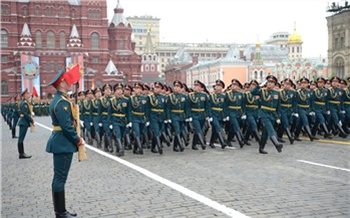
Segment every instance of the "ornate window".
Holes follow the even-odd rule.
[[[36,6],[35,10],[35,14],[36,16],[40,16],[41,15],[41,11],[39,6]]]
[[[1,91],[2,95],[8,95],[8,85],[7,81],[3,80],[1,82]]]
[[[71,12],[71,18],[75,18],[75,15],[76,13],[74,9],[72,9]]]
[[[59,16],[62,17],[66,16],[65,15],[65,12],[63,8],[58,9],[61,10],[59,12]]]
[[[27,7],[23,7],[23,15],[26,16],[27,16]]]
[[[92,33],[91,36],[92,49],[99,49],[99,35],[96,33]]]
[[[42,48],[42,35],[41,31],[36,31],[36,47],[38,48]]]
[[[6,30],[1,30],[1,48],[9,47],[8,46],[8,34]]]
[[[1,14],[4,15],[8,15],[9,13],[9,6],[7,5],[1,5]]]
[[[124,49],[124,39],[121,38],[120,41],[120,48],[118,49]]]
[[[51,72],[51,62],[47,61],[46,64],[46,72]]]
[[[47,34],[47,47],[50,48],[55,48],[55,36],[53,32],[51,31],[50,30]]]
[[[65,32],[60,32],[60,48],[62,49],[66,48],[66,36]]]
[[[344,59],[340,57],[338,57],[335,62],[335,66],[336,76],[341,77],[339,78],[344,78],[345,76],[344,61]]]

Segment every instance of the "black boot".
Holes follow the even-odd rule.
[[[156,140],[154,136],[152,139],[151,148],[151,152],[154,153],[158,153],[158,150],[156,148]]]
[[[12,128],[12,138],[18,138],[16,135],[16,128]]]
[[[203,137],[203,134],[199,134],[201,133],[197,134],[197,137],[200,144],[202,148],[202,150],[205,150],[206,149],[206,145],[205,141]]]
[[[285,131],[287,135],[291,145],[292,144],[294,143],[294,138],[293,138],[291,133],[288,127],[287,129],[286,127]]]
[[[339,131],[339,137],[343,138],[347,138],[348,134],[346,133],[345,132],[340,124],[338,124],[340,123],[336,124],[336,126]]]
[[[59,192],[52,192],[53,201],[56,218],[70,218],[78,216],[76,215],[78,214],[72,213],[70,213],[66,210],[65,205],[65,192],[63,191]]]
[[[262,137],[259,143],[259,153],[262,154],[267,154],[269,153],[264,150],[267,140],[267,138],[263,137]]]
[[[280,144],[279,141],[278,141],[276,136],[271,136],[270,138],[273,143],[275,146],[278,152],[281,153],[282,152],[283,144]]]
[[[87,131],[88,143],[90,145],[94,144],[93,143],[92,139],[91,132]]]
[[[160,136],[156,136],[158,137],[154,137],[156,141],[156,146],[158,147],[158,151],[160,155],[163,154],[163,149],[162,151]]]
[[[169,147],[171,145],[169,139],[165,133],[166,132],[162,132],[161,135],[163,140],[167,145]]]
[[[151,148],[150,141],[148,135],[148,133],[145,133],[143,134],[145,146],[147,149]]]
[[[111,137],[106,137],[107,139],[108,148],[108,152],[112,153],[113,152],[113,148],[112,141]]]
[[[227,145],[224,139],[222,132],[218,132],[217,135],[219,139],[220,145],[221,143],[221,148],[224,149],[225,149],[225,148]]]
[[[116,139],[115,142],[116,150],[116,154],[115,152],[116,156],[120,157],[123,156],[124,156],[124,147],[120,139]]]
[[[24,152],[24,148],[23,143],[18,143],[18,149],[19,155],[19,159],[25,159],[33,157],[30,155],[25,154]]]
[[[143,149],[140,138],[139,137],[135,137],[135,143],[133,152],[134,154],[138,154],[143,155]]]
[[[173,151],[176,152],[180,152],[180,149],[178,147],[178,143],[179,145],[177,136],[175,136],[173,142]]]
[[[244,142],[242,138],[242,136],[240,132],[241,131],[239,131],[235,133],[236,136],[240,146],[240,148],[243,148],[245,143]]]
[[[261,140],[260,134],[259,134],[258,130],[254,130],[256,131],[253,131],[253,134],[257,142],[260,142]]]
[[[105,135],[107,134],[104,134],[104,151],[107,152],[108,152],[108,142],[107,138],[109,138]]]
[[[332,135],[328,130],[328,129],[325,123],[321,124],[321,125],[324,131],[324,138],[331,139],[332,139]]]
[[[131,150],[132,148],[131,147],[131,143],[130,134],[125,134],[125,150]]]
[[[188,132],[185,127],[185,131],[184,129],[181,133],[181,135],[184,141],[186,148],[189,144],[189,141]]]
[[[101,148],[101,140],[100,136],[98,132],[97,133],[96,131],[95,136],[97,143],[97,148]]]
[[[244,138],[243,138],[246,145],[250,146],[252,144],[249,143],[250,137],[252,133],[250,130],[247,130],[245,133]]]
[[[212,133],[210,139],[209,147],[212,147],[210,148],[215,149],[215,145],[214,144],[215,140],[218,135],[215,131],[212,131]]]
[[[306,132],[310,139],[310,141],[317,140],[317,138],[313,135],[312,134],[309,126],[305,126],[304,128]]]
[[[194,135],[193,133],[192,147],[193,150],[198,150],[197,144],[198,140],[198,137],[196,133]]]
[[[299,137],[301,130],[301,128],[299,127],[297,127],[295,132],[294,135],[294,139],[297,141],[302,141]]]
[[[285,140],[283,140],[283,131],[284,133],[282,125],[279,125],[278,129],[277,130],[277,138],[279,142],[284,143],[285,143]]]

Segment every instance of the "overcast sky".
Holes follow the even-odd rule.
[[[148,15],[155,17],[160,18],[160,34],[161,42],[187,42],[200,43],[204,42],[221,43],[256,43],[258,36],[261,43],[270,38],[273,33],[282,31],[293,33],[294,29],[294,22],[296,22],[296,31],[302,37],[303,43],[303,57],[326,57],[328,45],[328,34],[326,17],[332,15],[326,11],[327,4],[332,2],[328,0],[270,0],[266,1],[260,0],[119,0],[124,10],[124,17]],[[117,6],[117,0],[107,0],[107,8],[109,23],[114,13],[113,9]],[[344,6],[344,1],[340,0],[340,4]]]

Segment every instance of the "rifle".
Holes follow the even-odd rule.
[[[33,113],[32,115],[33,111],[33,95],[31,95],[31,100],[29,108],[30,113],[30,117],[33,117]],[[35,127],[31,122],[30,125],[30,132],[35,132]]]
[[[76,118],[76,130],[77,134],[80,138],[81,134],[80,121],[80,118],[78,100],[78,96],[79,82],[77,82],[76,85],[76,90],[75,103],[74,108],[75,106]],[[87,158],[86,152],[84,144],[80,144],[82,145],[78,146],[78,161],[86,160]]]

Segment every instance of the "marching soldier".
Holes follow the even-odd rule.
[[[53,128],[52,134],[49,139],[46,146],[46,152],[53,153],[54,174],[52,184],[52,191],[54,210],[57,217],[71,218],[76,216],[76,214],[70,213],[66,210],[65,203],[65,185],[72,161],[73,153],[77,152],[79,146],[84,143],[83,139],[77,135],[73,125],[76,116],[73,110],[73,106],[72,102],[68,100],[68,96],[67,92],[71,90],[71,85],[66,82],[64,70],[61,70],[53,79],[49,84],[55,87],[57,91],[50,106],[50,115],[52,120]]]
[[[348,77],[347,80],[347,87],[343,90],[345,90],[344,93],[344,109],[346,113],[345,112],[346,118],[344,124],[345,127],[349,127],[350,121],[350,77]]]
[[[115,96],[111,101],[111,107],[110,105],[108,114],[110,123],[113,127],[113,131],[116,138],[115,144],[116,150],[115,154],[117,155],[115,156],[124,156],[124,147],[122,143],[122,138],[124,134],[126,128],[131,128],[132,126],[130,114],[130,103],[129,99],[123,96],[123,90],[124,86],[122,83],[118,83],[113,87]]]
[[[83,105],[82,111],[83,115],[83,120],[82,120],[85,127],[88,140],[88,144],[92,145],[93,144],[92,137],[92,129],[93,125],[92,118],[92,100],[94,96],[93,94],[93,90],[91,89],[89,89],[85,91],[85,95],[86,97],[83,101],[82,105]]]
[[[269,137],[273,143],[279,153],[282,152],[283,145],[278,142],[274,128],[275,122],[280,123],[278,114],[280,113],[280,93],[274,89],[277,82],[277,78],[272,75],[268,75],[265,82],[264,82],[250,91],[254,95],[259,95],[261,100],[261,107],[259,111],[260,122],[263,126],[263,130],[260,143],[259,144],[259,153],[264,154],[268,153],[264,150],[268,137]],[[261,88],[267,83],[266,88]]]
[[[260,96],[256,95],[252,95],[250,91],[251,90],[258,86],[259,86],[259,84],[256,80],[252,80],[250,83],[249,89],[245,92],[245,99],[244,97],[245,103],[245,112],[247,117],[246,122],[247,128],[247,132],[245,136],[245,141],[248,141],[250,133],[252,133],[257,141],[260,142],[260,135],[258,129],[258,121],[259,117],[258,116],[259,112],[260,100]]]
[[[131,132],[130,134],[131,130],[131,125],[130,127],[125,129],[125,133],[124,135],[125,139],[124,142],[125,146],[125,150],[131,150],[131,136],[130,138]],[[130,102],[130,97],[133,90],[131,86],[129,85],[125,85],[124,92],[124,97],[126,97]]]
[[[185,120],[189,121],[187,117],[189,113],[189,107],[188,98],[186,94],[182,93],[183,85],[178,79],[173,82],[174,92],[169,95],[168,104],[169,115],[174,131],[175,134],[173,144],[173,151],[177,152],[181,151],[182,153],[184,150],[184,145],[182,140],[181,139],[181,134],[183,137],[185,143],[187,140],[187,133],[185,133],[186,125]]]
[[[28,128],[32,125],[34,125],[34,121],[32,118],[32,114],[33,110],[32,106],[29,102],[31,95],[27,88],[25,90],[21,92],[22,102],[21,100],[20,107],[20,118],[18,122],[19,128],[18,146],[19,158],[22,159],[30,158],[33,156],[25,154],[24,150],[24,146],[23,144]]]
[[[149,126],[149,117],[148,98],[145,96],[141,95],[143,87],[139,82],[136,82],[133,88],[135,95],[131,96],[131,114],[132,126],[135,138],[135,144],[133,149],[133,153],[136,154],[143,154],[143,149],[140,138],[145,126]]]
[[[221,80],[219,79],[215,81],[215,93],[211,94],[209,99],[210,99],[211,112],[213,120],[212,123],[212,132],[210,141],[209,145],[211,148],[215,148],[214,143],[215,139],[218,137],[222,149],[223,149],[227,146],[223,136],[223,134],[222,127],[224,119],[226,121],[228,117],[226,113],[226,107],[225,94],[223,94],[223,90],[225,87],[225,83]]]
[[[91,110],[92,118],[92,123],[94,128],[96,141],[97,141],[97,148],[101,148],[101,137],[102,133],[101,128],[102,127],[101,114],[99,113],[99,109],[101,106],[101,99],[102,93],[100,88],[96,87],[93,92],[95,96],[95,97],[92,101],[92,112]]]
[[[104,151],[106,151],[113,152],[113,148],[111,140],[112,130],[113,126],[111,124],[110,126],[110,121],[108,119],[108,112],[111,102],[112,98],[111,94],[112,90],[112,86],[109,84],[105,84],[102,88],[104,96],[101,99],[101,103],[99,109],[99,113],[101,116],[102,128],[103,126],[105,142],[104,147]]]
[[[193,125],[194,125],[195,133],[193,137],[192,145],[192,149],[194,150],[198,150],[197,146],[195,145],[198,143],[200,144],[203,150],[205,150],[206,146],[204,138],[204,134],[202,128],[205,124],[206,120],[210,122],[212,121],[212,118],[209,113],[210,113],[210,107],[209,102],[208,95],[204,92],[206,88],[204,84],[200,81],[195,79],[194,84],[194,92],[193,92],[189,94],[190,112],[191,114],[189,119],[192,119]]]

